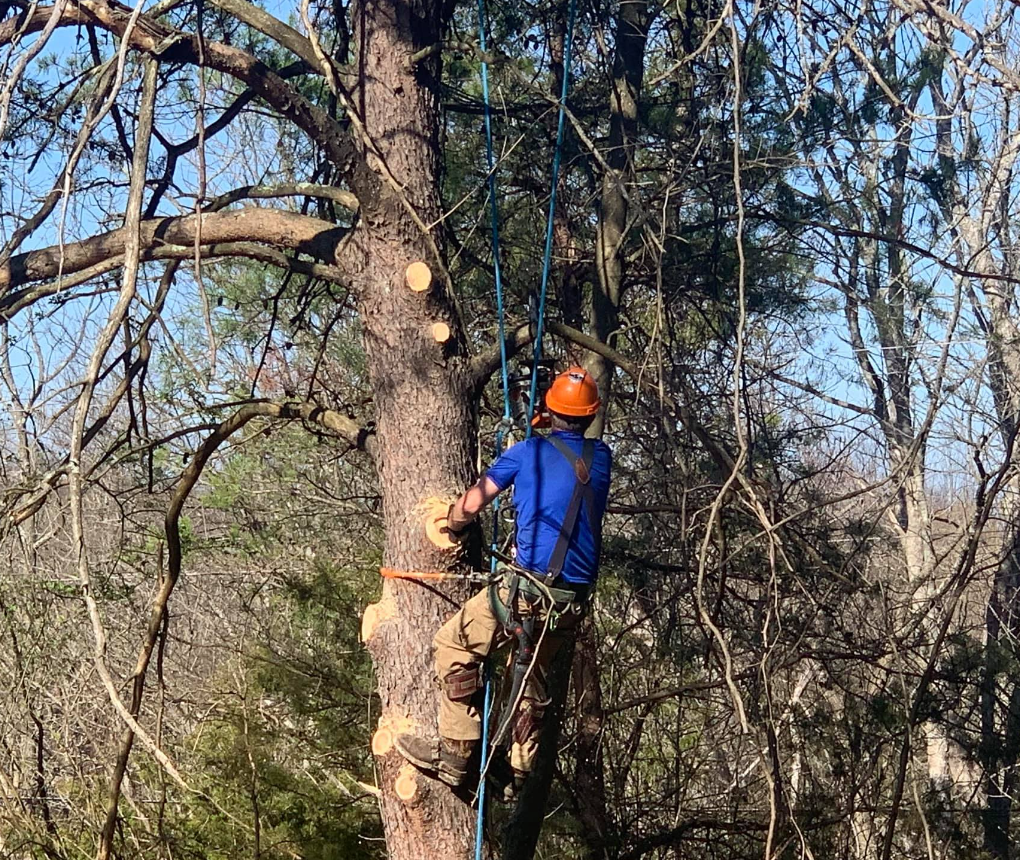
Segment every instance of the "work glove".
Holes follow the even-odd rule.
[[[463,541],[467,535],[470,526],[469,522],[459,529],[453,528],[450,524],[455,504],[450,504],[447,514],[447,525],[442,530],[450,536],[455,542],[459,543]]]

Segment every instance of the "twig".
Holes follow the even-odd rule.
[[[135,148],[125,220],[125,264],[119,296],[93,350],[73,418],[68,466],[69,491],[73,537],[77,558],[78,575],[93,631],[95,665],[114,706],[133,732],[137,729],[135,716],[125,708],[106,665],[106,636],[91,580],[83,522],[82,450],[85,424],[102,364],[135,296],[141,249],[140,224],[155,98],[157,63],[148,59],[144,66],[143,90],[136,132]],[[106,820],[101,834],[97,860],[107,860],[112,848],[123,769],[116,773],[107,798]]]

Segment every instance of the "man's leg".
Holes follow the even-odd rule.
[[[540,630],[536,631],[535,639],[537,646],[535,664],[526,681],[522,699],[515,715],[512,731],[511,764],[518,789],[534,766],[546,711],[551,702],[548,689],[548,674],[554,659],[561,647],[573,637],[579,616],[570,611],[560,616],[553,631],[547,629],[539,644]]]
[[[468,600],[460,611],[439,630],[434,639],[436,672],[441,688],[439,715],[439,728],[441,737],[463,741],[477,741],[481,736],[481,717],[475,692],[482,687],[481,667],[484,661],[495,646],[500,629],[498,621],[492,612],[487,589]]]
[[[486,589],[473,597],[439,630],[434,639],[436,672],[441,688],[439,714],[439,741],[408,735],[399,735],[395,742],[396,749],[413,764],[453,785],[460,785],[467,777],[468,761],[481,735],[481,720],[476,693],[482,685],[481,665],[496,644],[501,627],[491,610]]]

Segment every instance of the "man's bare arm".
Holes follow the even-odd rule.
[[[451,507],[448,515],[447,528],[453,532],[462,532],[478,515],[501,491],[495,482],[486,475],[480,478],[478,482],[469,488]]]

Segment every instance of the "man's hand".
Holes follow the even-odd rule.
[[[456,519],[454,512],[457,505],[454,503],[449,506],[447,517],[447,524],[441,530],[449,535],[455,542],[459,543],[463,541],[467,535],[471,520],[463,522]]]

